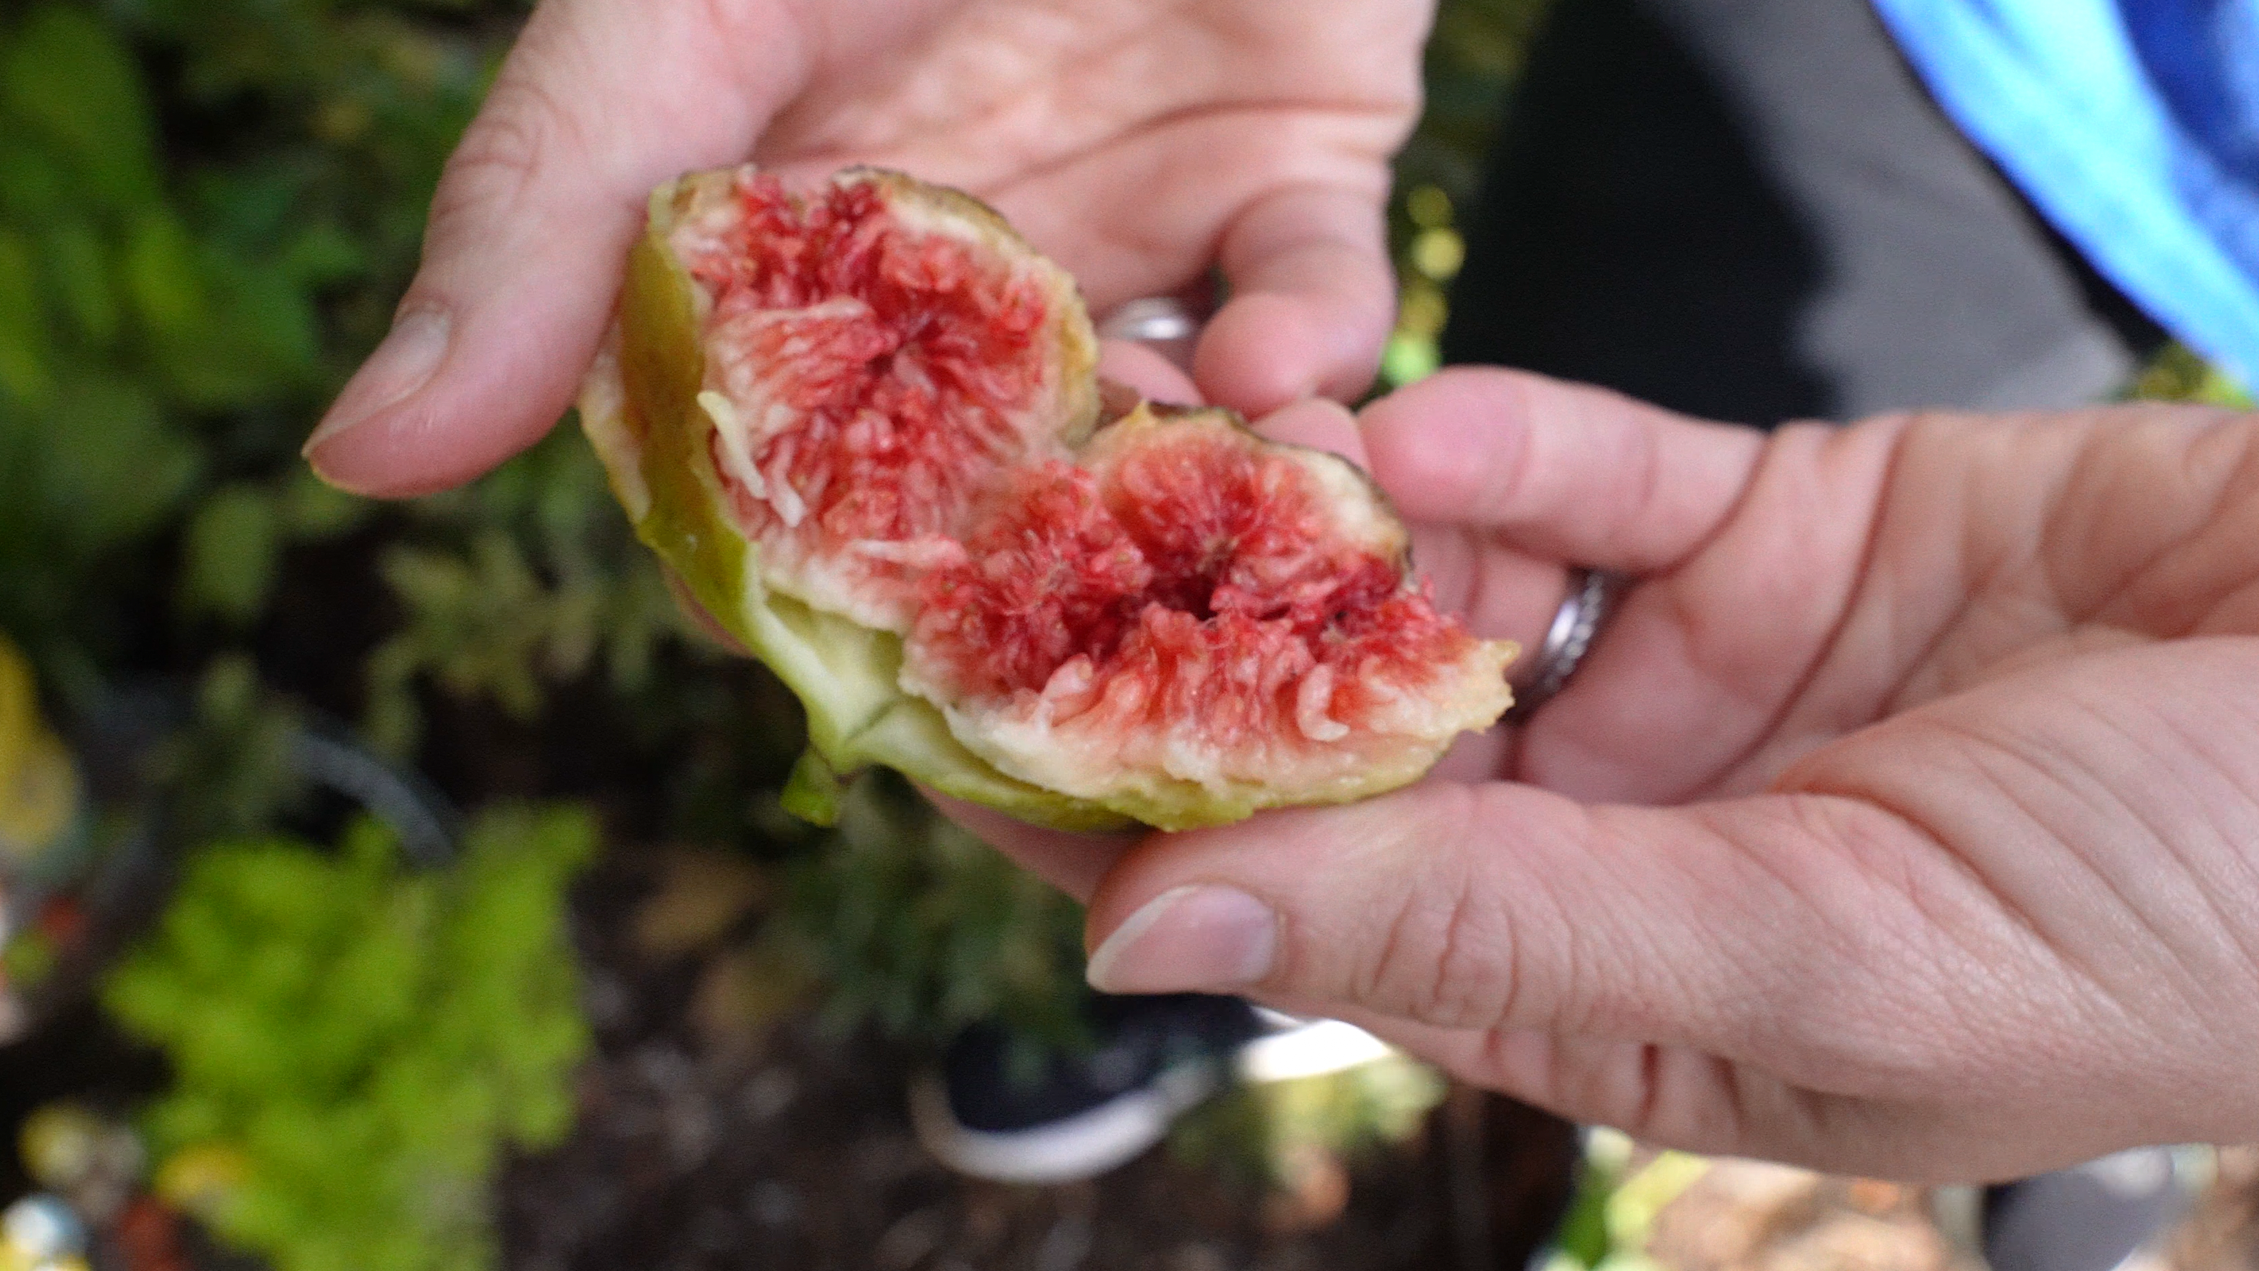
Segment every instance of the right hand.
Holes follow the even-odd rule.
[[[1333,443],[1362,457],[1411,520],[1439,601],[1485,635],[1532,639],[1560,591],[1536,566],[1602,567],[1637,579],[1570,686],[1522,726],[1471,739],[1425,783],[1356,805],[1275,811],[1221,828],[1104,841],[1033,830],[955,806],[951,813],[1089,904],[1092,982],[1113,992],[1226,991],[1360,1023],[1480,1084],[1663,1144],[1916,1180],[2014,1177],[2144,1142],[2246,1141],[2259,1127],[2248,1070],[2259,1036],[2259,510],[2259,416],[2153,404],[2022,417],[1928,414],[1757,433],[1691,421],[1612,394],[1499,370],[1457,369],[1374,404]],[[1306,438],[1325,420],[1305,406],[1293,421]]]
[[[754,159],[801,183],[855,162],[895,167],[984,197],[1079,280],[1096,314],[1137,296],[1182,291],[1220,268],[1233,296],[1204,332],[1194,365],[1203,395],[1253,416],[1312,393],[1352,397],[1368,384],[1394,309],[1382,214],[1391,157],[1419,106],[1419,56],[1432,0],[756,0],[545,0],[533,15],[447,168],[435,199],[422,262],[392,334],[352,380],[306,447],[310,462],[331,482],[368,495],[411,496],[468,481],[539,438],[565,410],[601,338],[649,189],[686,171]]]

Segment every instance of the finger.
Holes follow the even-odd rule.
[[[2087,1108],[2081,1116],[2065,1118],[2061,1082],[2049,1083],[2032,1109],[1946,1077],[1926,1099],[1868,1098],[1784,1080],[1760,1064],[1728,1061],[1695,1049],[1520,1032],[1446,1029],[1347,1011],[1343,1018],[1473,1084],[1501,1091],[1575,1122],[1619,1127],[1643,1143],[1715,1155],[1753,1157],[1834,1173],[1919,1183],[1961,1183],[2023,1177],[2076,1164],[2142,1143],[2160,1141],[2153,1126],[2130,1125]],[[2040,1066],[2026,1039],[2009,1066],[2028,1071]]]
[[[2025,938],[1973,880],[1897,819],[1846,798],[1772,796],[1674,810],[1585,806],[1526,786],[1428,784],[1351,807],[1269,815],[1221,830],[1155,837],[1129,852],[1092,899],[1090,979],[1105,991],[1235,991],[1360,1009],[1438,1028],[1496,1030],[1682,1046],[1731,1058],[1757,1058],[1782,1077],[1818,1088],[1873,1094],[1932,1088],[1952,1037],[1927,1034],[2028,952]]]
[[[735,162],[748,154],[762,119],[796,88],[809,52],[780,5],[625,5],[596,0],[549,0],[534,13],[447,167],[434,199],[422,262],[392,332],[347,386],[306,445],[308,461],[330,482],[361,493],[405,497],[465,482],[537,439],[564,413],[606,325],[626,249],[641,228],[644,197],[655,184],[691,169]],[[736,27],[716,30],[717,15],[736,15]]]
[[[1194,377],[1211,399],[1254,418],[1300,398],[1323,395],[1351,401],[1370,385],[1394,315],[1395,281],[1388,259],[1381,207],[1384,187],[1310,185],[1290,187],[1259,197],[1228,226],[1219,245],[1218,261],[1232,295],[1204,332],[1194,354]]]
[[[1764,445],[1763,435],[1748,429],[1698,422],[1611,392],[1497,368],[1447,370],[1368,405],[1360,419],[1375,474],[1410,519],[1487,527],[1521,548],[1575,564],[1634,573],[1656,572],[1681,560],[1712,534],[1744,494]]]

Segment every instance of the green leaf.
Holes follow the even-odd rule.
[[[58,392],[49,414],[46,447],[40,452],[47,472],[48,515],[70,526],[81,547],[92,550],[153,530],[175,512],[193,484],[202,460],[197,447],[167,423],[147,389],[126,381],[100,378],[74,381]]]
[[[24,236],[0,226],[0,389],[23,403],[35,405],[45,402],[53,391],[52,348],[45,329],[43,309],[38,297],[35,261],[31,245]]]
[[[259,486],[240,483],[221,488],[202,503],[189,523],[180,600],[184,609],[192,615],[211,615],[242,626],[260,615],[274,580],[282,544],[282,519],[275,497]]]
[[[317,355],[316,319],[309,303],[279,268],[236,259],[212,252],[199,262],[210,304],[209,321],[185,332],[173,333],[162,352],[176,391],[192,404],[224,409],[272,399],[310,383]]]
[[[110,269],[108,249],[94,227],[82,218],[55,221],[41,237],[48,281],[63,311],[69,315],[87,341],[97,346],[107,345],[116,337],[123,315]]]
[[[570,1074],[588,1045],[565,922],[566,887],[598,846],[594,818],[578,808],[503,807],[474,820],[457,866],[443,873],[403,873],[387,832],[363,821],[335,852],[277,840],[222,844],[192,855],[165,920],[111,972],[101,998],[126,1029],[164,1049],[175,1085],[158,1099],[144,1122],[161,1153],[196,1144],[236,1145],[243,1155],[243,1176],[208,1214],[215,1230],[284,1271],[447,1271],[496,1265],[487,1186],[508,1147],[553,1143],[568,1129],[574,1105]]]
[[[311,381],[317,357],[316,319],[310,304],[280,268],[243,260],[195,242],[177,215],[161,210],[138,219],[130,235],[124,260],[128,290],[155,343],[157,360],[173,390],[194,406],[225,409],[272,398]]]
[[[38,225],[66,212],[71,200],[70,179],[58,162],[22,137],[10,133],[6,113],[0,110],[0,217],[19,225]]]
[[[365,273],[369,267],[369,252],[362,242],[333,223],[322,222],[305,227],[286,247],[279,262],[281,270],[294,283],[303,287],[325,287],[353,279]]]
[[[209,321],[210,307],[192,239],[178,218],[168,210],[155,210],[137,219],[129,233],[124,260],[126,285],[140,317],[162,341],[190,340]]]
[[[364,522],[375,505],[368,500],[335,488],[320,480],[307,466],[295,465],[291,470],[281,497],[283,523],[292,538],[319,541],[350,532]]]
[[[108,27],[85,9],[52,3],[33,12],[0,50],[0,104],[48,142],[84,185],[83,193],[111,207],[134,208],[154,202],[160,189],[152,117],[139,68]]]

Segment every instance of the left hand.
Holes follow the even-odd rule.
[[[1394,309],[1383,213],[1393,154],[1419,109],[1419,56],[1433,0],[775,0],[542,0],[449,163],[435,197],[422,262],[390,335],[347,386],[305,448],[310,462],[330,482],[367,495],[408,496],[463,483],[540,438],[565,411],[598,346],[652,186],[688,171],[755,160],[802,186],[855,162],[895,167],[984,197],[1078,280],[1098,317],[1128,299],[1197,288],[1214,268],[1233,292],[1200,339],[1193,370],[1209,399],[1254,414],[1315,392],[1353,398],[1370,382]]]

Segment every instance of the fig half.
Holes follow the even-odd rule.
[[[653,193],[647,232],[633,250],[615,328],[581,394],[580,417],[630,518],[699,605],[782,678],[807,706],[810,747],[786,796],[795,812],[824,820],[840,775],[873,763],[1032,822],[1072,829],[1220,824],[1272,805],[1355,800],[1417,779],[1460,731],[1490,726],[1512,701],[1502,674],[1515,646],[1476,638],[1436,608],[1410,569],[1405,531],[1363,474],[1336,456],[1263,440],[1227,412],[1142,406],[1100,428],[1095,336],[1074,283],[978,201],[895,173],[852,168],[803,198],[752,166],[690,175]]]

